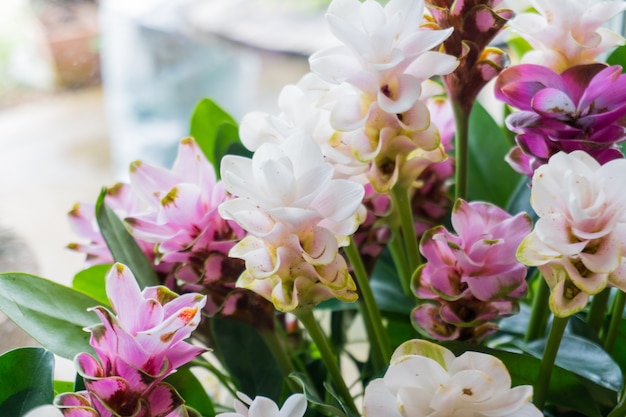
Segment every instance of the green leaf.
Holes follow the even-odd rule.
[[[54,380],[54,391],[55,395],[63,393],[71,392],[75,392],[74,387],[74,382],[70,381],[68,381]]]
[[[570,334],[565,334],[562,339],[555,362],[559,366],[571,372],[581,376],[598,385],[616,392],[620,392],[623,386],[623,382],[622,373],[619,366],[603,348],[587,339]],[[541,357],[545,348],[546,339],[540,339],[528,344],[526,350],[531,354],[539,358]]]
[[[176,388],[177,391],[185,401],[186,405],[191,407],[205,417],[212,416],[216,414],[213,403],[211,399],[197,378],[191,371],[188,366],[177,369],[175,373],[167,377],[166,381]]]
[[[54,363],[54,355],[48,350],[37,347],[21,348],[10,351],[0,356],[0,415],[20,417],[30,410],[39,406],[52,403],[54,395],[53,381]]]
[[[152,286],[160,284],[152,265],[135,240],[126,229],[123,223],[111,209],[104,202],[107,193],[106,188],[103,188],[97,201],[96,206],[96,219],[102,235],[115,261],[123,264],[130,268],[141,287]]]
[[[508,165],[504,159],[510,148],[509,144],[501,129],[485,109],[478,102],[474,107],[470,116],[469,129],[468,199],[488,202],[504,207],[518,184],[520,176]]]
[[[278,402],[281,393],[283,382],[283,376],[271,352],[255,328],[248,324],[237,320],[215,317],[211,319],[213,332],[214,346],[214,352],[236,382],[238,389],[252,398],[261,394]]]
[[[608,65],[619,65],[623,67],[623,73],[626,66],[626,44],[615,49],[609,56],[606,61]]]
[[[109,306],[109,301],[106,293],[105,284],[106,275],[111,268],[111,264],[101,264],[92,266],[76,274],[72,282],[72,288],[73,288],[91,297],[100,302],[101,305],[105,306]]]
[[[208,159],[213,165],[218,177],[220,172],[219,165],[222,157],[226,154],[251,154],[241,145],[238,133],[238,128],[235,120],[212,100],[205,98],[200,101],[195,108],[191,118],[190,129],[190,134],[196,141]]]
[[[19,273],[0,274],[0,309],[19,326],[45,347],[61,357],[73,359],[75,355],[84,351],[93,352],[88,342],[89,336],[83,329],[98,322],[97,316],[86,309],[99,305],[98,301],[80,292],[45,279],[27,274]]]
[[[554,366],[547,397],[549,403],[575,410],[589,417],[603,417],[592,396],[582,380],[576,375],[558,366]],[[541,359],[529,355],[456,342],[441,342],[444,346],[448,348],[458,356],[466,351],[477,351],[492,355],[503,361],[511,376],[513,386],[524,385],[532,385],[537,381]]]

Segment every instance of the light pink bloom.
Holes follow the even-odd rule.
[[[531,4],[538,13],[520,13],[511,22],[511,26],[518,32],[533,46],[534,50],[526,54],[523,58],[523,62],[545,65],[560,73],[571,66],[593,63],[599,55],[617,46],[624,44],[624,38],[616,33],[603,26],[611,19],[626,10],[626,2],[622,1],[562,0],[530,0]]]
[[[511,377],[506,367],[499,359],[487,354],[468,351],[457,357],[449,350],[439,345],[423,340],[410,340],[399,346],[392,356],[390,365],[383,378],[373,379],[366,388],[364,398],[364,417],[539,417],[543,415],[530,401],[532,397],[533,389],[530,385],[511,387]]]
[[[518,245],[531,229],[531,219],[524,213],[512,216],[496,206],[487,203],[457,201],[452,213],[452,224],[458,235],[451,234],[442,226],[435,227],[424,234],[421,241],[420,249],[427,262],[418,269],[414,278],[414,291],[418,298],[432,301],[438,306],[436,310],[429,304],[422,304],[413,312],[413,320],[430,335],[441,339],[456,338],[462,334],[448,327],[439,330],[440,321],[454,326],[475,327],[495,318],[515,311],[518,300],[524,296],[526,291],[526,268],[515,256]]]
[[[626,244],[626,196],[621,189],[626,180],[626,159],[617,159],[601,165],[584,151],[576,151],[569,154],[559,153],[550,158],[549,163],[536,169],[533,179],[531,203],[539,218],[533,231],[523,240],[516,256],[526,265],[539,267],[551,289],[550,304],[552,311],[559,316],[568,316],[582,310],[587,303],[589,296],[599,293],[610,283],[626,291],[626,265],[623,257]]]
[[[154,416],[167,415],[183,404],[182,400],[171,386],[161,381],[181,366],[207,350],[184,341],[200,323],[200,313],[206,301],[202,295],[191,293],[179,296],[162,286],[148,287],[141,291],[131,271],[123,264],[114,264],[106,278],[106,291],[115,314],[102,306],[93,309],[103,322],[88,329],[91,333],[90,343],[96,352],[98,359],[87,353],[80,353],[75,359],[76,370],[85,379],[86,393],[67,394],[57,399],[58,405],[71,408],[82,403],[88,404],[99,413],[100,417],[120,415]]]
[[[251,159],[229,155],[223,158],[221,166],[222,179],[228,191],[237,197],[221,204],[219,210],[223,218],[235,221],[248,232],[248,236],[242,240],[231,250],[230,255],[246,260],[246,271],[239,280],[238,285],[248,288],[271,300],[278,309],[286,311],[297,307],[299,300],[314,304],[328,298],[328,292],[346,301],[355,299],[354,284],[348,273],[343,259],[338,253],[338,248],[348,243],[348,236],[354,232],[361,221],[361,203],[364,193],[363,186],[352,181],[333,178],[333,167],[325,162],[320,148],[309,136],[294,134],[280,144],[266,143],[260,146]],[[323,295],[308,297],[321,291]]]
[[[95,203],[77,203],[68,214],[70,226],[76,235],[88,242],[84,243],[69,243],[68,248],[72,250],[86,254],[86,264],[90,265],[113,263],[113,258],[99,229],[95,217]],[[141,202],[128,184],[118,183],[108,189],[104,201],[115,213],[120,219],[141,212],[144,207]],[[140,239],[135,240],[150,260],[154,260],[154,244]]]

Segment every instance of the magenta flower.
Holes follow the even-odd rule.
[[[626,79],[620,66],[607,66],[603,64],[591,64],[572,67],[560,74],[544,66],[525,64],[511,67],[502,72],[497,81],[495,91],[497,98],[521,110],[510,115],[506,120],[507,127],[517,134],[516,138],[517,146],[509,154],[507,160],[516,171],[529,176],[540,166],[546,163],[551,156],[561,151],[568,153],[582,149],[602,164],[624,156],[616,144],[626,139]]]
[[[113,265],[106,278],[106,291],[114,313],[103,307],[97,307],[93,309],[103,322],[88,329],[91,333],[90,343],[96,352],[97,358],[88,353],[80,353],[75,359],[77,371],[85,380],[86,392],[61,395],[56,401],[67,416],[95,415],[91,414],[79,414],[76,407],[87,407],[96,411],[100,417],[127,415],[138,416],[176,416],[175,411],[184,403],[174,389],[162,380],[180,367],[207,350],[184,341],[199,324],[201,311],[207,297],[191,293],[179,296],[163,286],[148,287],[141,291],[131,271],[124,265],[118,263]]]
[[[524,213],[512,216],[496,206],[486,203],[458,200],[452,212],[452,225],[459,235],[453,235],[441,225],[429,230],[422,237],[420,249],[427,262],[417,270],[413,283],[415,295],[419,298],[433,301],[439,305],[438,313],[442,322],[456,326],[475,327],[504,314],[509,314],[515,310],[517,301],[526,294],[526,267],[516,259],[516,251],[519,244],[532,228],[530,218]],[[443,333],[434,329],[436,321],[432,316],[433,308],[424,303],[414,311],[413,317],[417,324],[429,324],[432,336]]]

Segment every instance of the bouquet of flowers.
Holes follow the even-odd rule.
[[[626,87],[624,38],[602,26],[626,9],[624,1],[531,0],[531,9],[516,14],[496,0],[332,0],[325,16],[338,44],[310,55],[310,72],[296,84],[285,86],[278,99],[280,114],[250,113],[238,123],[208,98],[199,103],[191,119],[191,136],[181,141],[171,170],[138,161],[130,166],[130,181],[105,188],[95,204],[77,204],[68,215],[80,239],[68,247],[86,255],[87,267],[75,276],[72,289],[26,273],[0,274],[0,309],[38,340],[43,348],[19,348],[0,356],[0,415],[37,417],[303,417],[510,417],[555,416],[623,417],[626,413],[626,322],[623,318],[626,294],[626,160],[620,146],[626,138]],[[75,359],[76,381],[53,381],[54,355]],[[488,82],[503,115],[495,119],[476,98]]]

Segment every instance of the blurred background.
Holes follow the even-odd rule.
[[[77,239],[67,223],[67,213],[76,202],[95,202],[101,188],[126,179],[129,163],[137,159],[169,167],[173,161],[179,140],[187,135],[189,119],[197,101],[209,96],[237,119],[250,110],[277,111],[276,98],[283,85],[296,82],[308,69],[306,56],[331,41],[322,17],[328,1],[321,0],[11,0],[1,0],[0,5],[0,272],[18,271],[33,273],[69,286],[74,275],[84,267],[84,257],[64,247]],[[33,343],[0,316],[0,354],[12,347]]]

